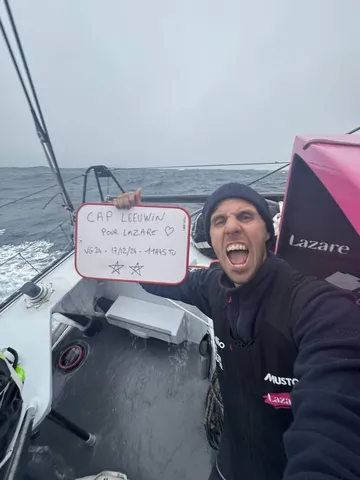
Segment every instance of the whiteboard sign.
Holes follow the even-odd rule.
[[[85,203],[79,207],[77,212],[75,250],[75,267],[80,276],[87,278],[154,283],[175,284],[181,283],[186,277],[188,270],[189,251],[190,217],[186,210],[179,207],[145,205],[133,207],[129,210],[117,208],[111,204]]]

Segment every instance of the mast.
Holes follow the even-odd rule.
[[[71,224],[73,225],[74,221],[74,207],[63,181],[55,154],[42,111],[36,92],[17,29],[8,0],[4,0],[4,3],[20,56],[33,99],[32,101],[20,70],[3,23],[0,16],[0,28],[24,93],[34,122],[36,131],[42,146],[49,166],[56,180],[63,203],[62,207],[69,212]]]

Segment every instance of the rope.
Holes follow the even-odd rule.
[[[207,438],[210,445],[214,450],[218,450],[220,443],[223,426],[223,406],[219,383],[216,368],[211,379],[205,402],[205,412],[204,425]],[[209,323],[190,311],[178,304],[177,302],[167,298],[168,301],[206,325],[210,329],[214,329]]]
[[[205,417],[204,423],[207,439],[211,447],[215,450],[219,449],[223,427],[224,417],[224,410],[217,373],[216,369],[212,376],[206,398]]]

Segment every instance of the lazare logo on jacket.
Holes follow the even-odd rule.
[[[267,373],[267,374],[264,378],[265,381],[268,381],[274,384],[279,385],[283,385],[294,386],[298,381],[298,379],[296,378],[282,377],[276,376],[270,373]]]
[[[273,406],[273,407],[277,409],[282,408],[291,408],[292,406],[291,398],[289,393],[268,393],[267,395],[263,396],[265,403],[266,403]]]
[[[342,255],[347,255],[350,251],[350,247],[347,245],[341,245],[334,243],[328,243],[323,241],[311,240],[300,238],[302,239],[296,239],[295,235],[291,234],[289,238],[289,245],[296,247],[307,249],[315,250],[332,253],[333,252],[338,253]]]

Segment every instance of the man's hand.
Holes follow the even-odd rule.
[[[141,188],[138,188],[135,193],[131,192],[121,194],[114,200],[114,204],[117,208],[122,209],[129,209],[141,203]]]

